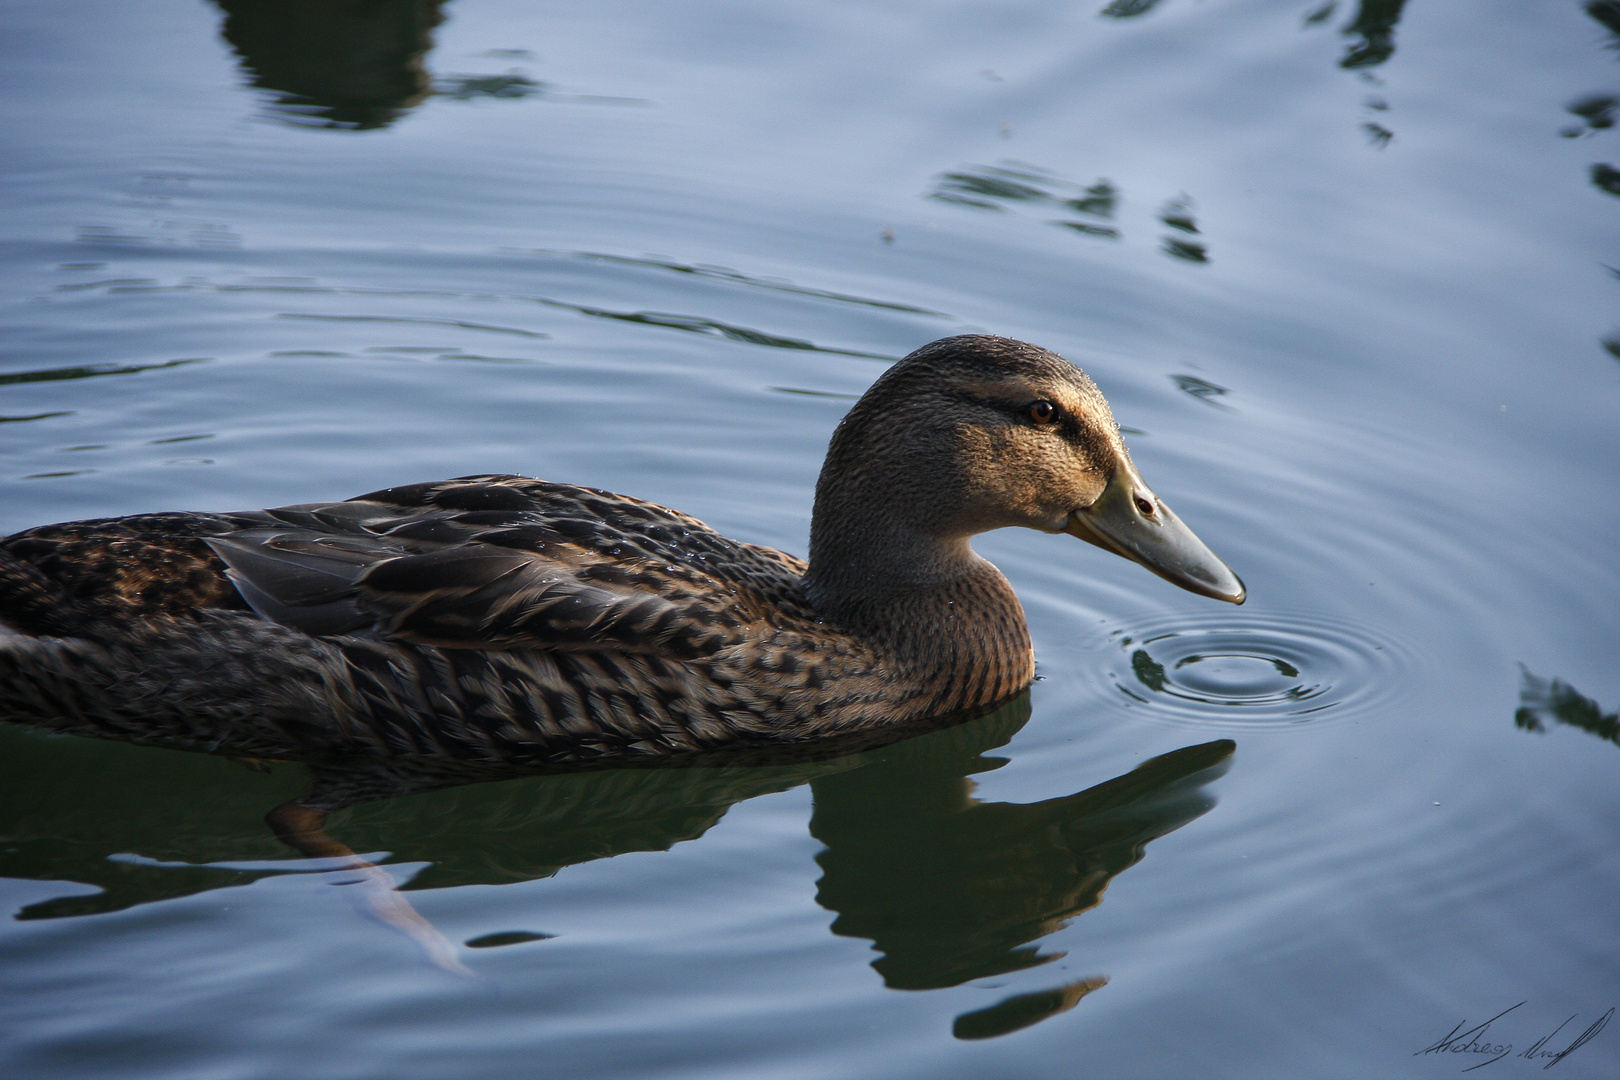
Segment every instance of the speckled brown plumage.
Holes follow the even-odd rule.
[[[57,588],[76,614],[89,619],[116,619],[157,614],[181,614],[201,608],[225,607],[246,610],[247,606],[224,578],[224,564],[203,540],[239,527],[230,516],[190,513],[158,513],[43,526],[0,540],[0,549],[34,568]]]
[[[479,476],[386,489],[345,501],[222,514],[152,514],[39,527],[0,541],[0,717],[56,730],[258,756],[434,758],[489,763],[619,762],[728,747],[799,742],[985,706],[1017,694],[1034,675],[1022,610],[1003,576],[968,547],[971,535],[1008,524],[1062,532],[1066,515],[1093,502],[1126,455],[1106,402],[1080,371],[1047,351],[1007,339],[963,336],[928,345],[886,372],[837,429],[817,491],[810,562],[724,537],[678,511],[605,491],[514,476]],[[1056,419],[1031,419],[1031,400],[1055,403]]]

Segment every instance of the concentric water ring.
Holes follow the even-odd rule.
[[[1166,718],[1206,725],[1298,724],[1366,715],[1410,690],[1406,672],[1412,652],[1405,646],[1346,623],[1317,617],[1268,614],[1252,620],[1224,615],[1168,620],[1113,632],[1108,639],[1115,649],[1103,667],[1120,702]]]

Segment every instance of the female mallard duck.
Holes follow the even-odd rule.
[[[836,429],[817,487],[808,564],[775,550],[726,539],[685,514],[621,495],[513,476],[481,476],[391,488],[346,501],[235,513],[161,513],[40,527],[0,540],[0,717],[51,729],[237,754],[326,758],[423,757],[498,763],[612,762],[747,744],[796,742],[987,706],[1023,690],[1035,672],[1023,611],[1005,578],[969,547],[974,534],[1013,525],[1075,536],[1121,555],[1192,591],[1241,604],[1244,586],[1150,491],[1134,468],[1104,397],[1078,368],[1042,348],[999,337],[961,335],[924,346],[882,374]]]

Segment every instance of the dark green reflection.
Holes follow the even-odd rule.
[[[545,94],[547,88],[546,84],[529,78],[521,73],[516,71],[498,75],[453,76],[444,80],[439,92],[454,99],[465,101],[481,98],[508,99],[518,99]]]
[[[272,107],[278,118],[302,125],[351,129],[372,129],[385,126],[432,93],[431,81],[421,61],[432,45],[431,30],[443,20],[440,0],[214,0],[226,15],[222,34],[240,57],[252,84],[280,95]]]
[[[1395,34],[1406,0],[1362,0],[1357,14],[1340,32],[1353,39],[1340,62],[1341,67],[1350,70],[1360,70],[1378,66],[1387,61],[1395,52]],[[1161,0],[1112,0],[1098,13],[1107,18],[1128,19],[1145,15],[1158,6]],[[1620,35],[1620,0],[1589,0],[1586,10]],[[1338,8],[1337,0],[1329,0],[1310,9],[1302,18],[1304,28],[1320,25],[1331,18]]]
[[[1002,202],[1050,200],[1053,196],[1044,189],[1044,185],[1062,182],[1040,170],[1010,162],[997,166],[978,166],[976,170],[941,174],[937,179],[936,190],[929,196],[937,200],[999,211],[1003,209]]]
[[[470,948],[489,948],[520,944],[524,944],[551,939],[554,935],[544,934],[522,931],[508,931],[484,935],[470,940],[465,943]]]
[[[264,772],[208,755],[44,735],[0,723],[0,877],[79,882],[104,891],[43,901],[15,914],[24,919],[90,914],[252,882],[285,866],[299,868],[263,823],[267,810],[314,787],[321,804],[335,808],[327,829],[359,853],[392,852],[397,860],[432,863],[407,885],[412,889],[525,881],[551,876],[563,867],[634,851],[657,851],[701,836],[738,801],[797,786],[823,771],[855,767],[858,757],[781,764],[627,769],[520,776],[443,761],[396,760],[304,767],[280,763]]]
[[[1584,6],[1585,12],[1609,31],[1612,39],[1608,47],[1612,49],[1620,49],[1620,0],[1589,0]]]
[[[71,411],[52,411],[40,413],[16,416],[0,416],[0,423],[23,422],[56,418],[75,414]]]
[[[1615,112],[1620,100],[1610,94],[1601,93],[1582,96],[1566,106],[1566,110],[1582,121],[1580,125],[1562,132],[1567,137],[1578,137],[1583,134],[1611,128],[1615,125]]]
[[[727,757],[676,767],[577,772],[474,784],[490,775],[438,760],[323,765],[315,769],[317,800],[337,807],[326,828],[358,852],[392,852],[395,860],[431,863],[408,886],[414,889],[527,881],[552,875],[563,867],[634,851],[657,851],[701,836],[739,801],[810,782],[815,805],[809,831],[824,844],[817,901],[837,913],[835,933],[870,938],[884,955],[873,964],[892,988],[940,987],[1045,963],[1034,942],[1098,902],[1109,880],[1141,858],[1146,844],[1203,814],[1214,804],[1200,787],[1223,770],[1234,747],[1226,740],[1180,749],[1081,793],[1027,805],[977,802],[967,777],[1005,762],[982,754],[1008,741],[1029,719],[1027,695],[979,718],[875,750],[817,747]],[[266,809],[300,793],[308,781],[301,769],[285,766],[258,773],[209,756],[49,736],[0,725],[0,876],[88,884],[99,892],[48,899],[15,913],[21,920],[90,914],[237,885],[308,864],[290,861],[260,820]],[[1020,996],[960,1018],[958,1034],[970,1039],[1012,1030],[1068,1007],[1104,980],[1094,979]],[[544,925],[475,937],[478,947],[541,940]]]
[[[1163,692],[1165,688],[1166,674],[1164,666],[1156,661],[1143,649],[1137,649],[1132,653],[1131,660],[1133,672],[1141,683],[1154,691]]]
[[[1108,181],[1104,179],[1085,189],[1083,197],[1066,201],[1066,205],[1077,212],[1105,219],[1112,218],[1118,198],[1117,189]]]
[[[1231,392],[1227,388],[1192,375],[1172,375],[1171,378],[1181,391],[1208,405],[1214,407],[1231,411],[1230,407],[1217,400]]]
[[[147,364],[125,364],[103,363],[0,374],[0,386],[42,382],[60,381],[111,375],[133,374],[207,362],[208,358],[187,358]],[[49,416],[66,415],[60,412],[11,419],[37,419]]]
[[[285,859],[288,853],[267,832],[262,820],[267,807],[301,792],[305,779],[289,768],[272,775],[253,774],[222,758],[44,734],[0,723],[0,877],[75,882],[102,890],[93,895],[48,899],[14,914],[19,918],[43,918],[120,910],[137,904],[247,883],[265,875],[203,866],[179,870],[109,859],[134,852],[148,860],[203,864],[232,859]]]
[[[1025,206],[1068,215],[1060,218],[1048,218],[1046,223],[1071,230],[1082,235],[1105,239],[1120,239],[1119,229],[1105,223],[1113,219],[1120,197],[1119,189],[1109,180],[1100,178],[1090,186],[1083,186],[1039,167],[1015,161],[1004,161],[994,166],[965,166],[960,171],[939,174],[928,197],[942,202],[994,211],[1004,211],[1010,207]]]
[[[601,309],[533,295],[495,294],[419,289],[392,289],[301,284],[262,284],[194,286],[228,294],[249,292],[384,297],[439,297],[460,301],[473,300],[530,303],[601,319],[706,335],[761,346],[864,358],[892,362],[899,357],[818,345],[814,342],[725,323],[699,315]],[[460,320],[412,316],[284,312],[276,318],[314,321],[442,326],[535,339],[550,338],[546,332]],[[0,375],[0,384],[68,379],[107,374],[123,374],[204,361],[208,358],[193,358],[152,365],[93,365]],[[929,315],[938,314],[918,308],[861,299],[835,293],[753,282],[733,274],[737,280],[803,295]],[[269,355],[344,356],[342,352],[300,350],[275,352]],[[682,269],[669,263],[669,269]],[[725,276],[717,270],[712,276]],[[644,261],[642,265],[661,265]]]
[[[1385,63],[1395,52],[1395,31],[1406,0],[1363,0],[1354,20],[1344,28],[1343,33],[1356,39],[1340,62],[1341,67],[1352,70],[1369,68]]]
[[[1328,2],[1306,14],[1303,19],[1303,25],[1307,27],[1313,26],[1324,22],[1332,16],[1337,8],[1337,0],[1328,0]]]
[[[726,267],[699,264],[693,265],[651,258],[635,258],[595,252],[537,249],[534,254],[560,256],[596,262],[651,269],[711,279],[744,286],[881,309],[928,316],[949,317],[940,312],[910,305],[795,285],[784,280],[763,278],[747,275]]]
[[[1568,112],[1576,116],[1582,123],[1564,127],[1559,133],[1568,138],[1577,138],[1613,129],[1620,106],[1620,99],[1613,94],[1604,92],[1583,95],[1566,106]],[[1620,0],[1589,0],[1583,6],[1585,12],[1608,31],[1607,49],[1620,51]],[[1620,198],[1620,170],[1604,161],[1590,165],[1589,177],[1591,184],[1600,191]],[[1600,339],[1601,346],[1613,357],[1620,360],[1620,334],[1610,334]],[[1620,274],[1611,267],[1611,273]]]
[[[1106,178],[1085,187],[1041,168],[1016,161],[1004,161],[994,166],[966,166],[959,171],[938,174],[929,198],[950,204],[998,212],[1016,208],[1033,208],[1048,214],[1054,211],[1067,215],[1045,222],[1089,237],[1116,240],[1122,235],[1111,223],[1121,198],[1120,190]],[[1192,199],[1184,193],[1164,203],[1157,219],[1176,234],[1162,237],[1160,250],[1169,256],[1192,263],[1209,263],[1208,249],[1194,215]]]
[[[1158,4],[1161,0],[1113,0],[1101,10],[1099,14],[1104,17],[1120,19],[1136,17],[1148,13]]]
[[[1516,727],[1538,734],[1547,732],[1547,723],[1558,723],[1578,728],[1606,741],[1620,745],[1620,711],[1605,714],[1596,701],[1581,694],[1561,679],[1554,678],[1550,680],[1538,678],[1521,665],[1522,679],[1519,707],[1514,716]]]
[[[1193,820],[1214,805],[1200,787],[1223,771],[1235,746],[1228,739],[1190,747],[1148,761],[1122,776],[1070,796],[1029,804],[979,803],[967,776],[1006,764],[1004,759],[981,757],[1023,723],[1025,716],[1006,712],[993,723],[982,722],[926,736],[870,754],[862,768],[812,780],[815,803],[810,832],[827,847],[817,858],[824,871],[816,900],[839,915],[831,928],[840,935],[871,939],[881,956],[871,965],[896,989],[938,988],[1047,963],[1062,954],[1043,955],[1033,943],[1098,903],[1110,879],[1140,860],[1147,843]]]
[[[1617,109],[1620,109],[1620,99],[1608,91],[1582,95],[1569,103],[1565,109],[1581,122],[1561,129],[1560,134],[1567,138],[1577,138],[1615,127]],[[1620,0],[1590,0],[1584,6],[1585,12],[1608,31],[1609,37],[1606,47],[1611,50],[1620,50]],[[1611,194],[1620,194],[1620,174],[1608,165],[1595,165],[1592,169],[1592,183]]]
[[[1162,250],[1173,257],[1196,263],[1208,263],[1207,247],[1204,243],[1190,240],[1185,237],[1200,234],[1193,212],[1192,200],[1184,194],[1167,202],[1160,210],[1159,219],[1162,224],[1184,235],[1180,236],[1166,236],[1162,238]]]

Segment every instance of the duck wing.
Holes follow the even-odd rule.
[[[798,583],[803,564],[781,553],[727,540],[690,517],[664,507],[600,491],[515,477],[483,476],[384,490],[341,503],[307,504],[231,516],[244,528],[208,540],[240,594],[261,616],[315,635],[356,634],[449,648],[613,648],[690,658],[708,655],[742,641],[775,610],[803,605]]]

